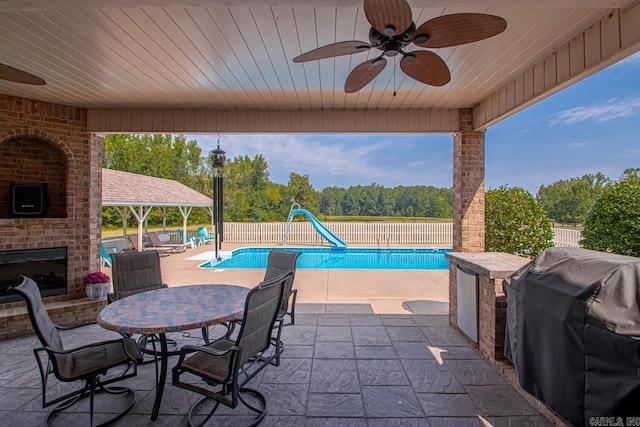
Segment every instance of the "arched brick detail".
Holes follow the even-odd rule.
[[[48,187],[49,205],[46,216],[52,218],[67,218],[67,207],[70,203],[68,190],[70,183],[68,170],[70,161],[59,146],[52,142],[33,135],[24,135],[20,134],[6,139],[0,142],[0,218],[10,218],[10,202],[9,182],[26,183],[46,183]]]

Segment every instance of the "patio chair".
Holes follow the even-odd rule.
[[[65,349],[58,329],[72,329],[55,325],[50,318],[42,301],[41,295],[36,283],[27,277],[19,276],[19,285],[9,288],[8,292],[17,294],[25,299],[32,326],[42,346],[33,350],[37,362],[42,384],[42,402],[43,408],[58,404],[45,418],[44,424],[48,425],[60,411],[69,408],[85,397],[89,396],[89,421],[87,425],[94,426],[94,401],[97,393],[104,392],[113,395],[129,394],[125,409],[113,415],[113,402],[105,403],[106,411],[111,417],[98,425],[108,425],[123,417],[134,406],[136,399],[134,391],[124,387],[105,387],[108,385],[137,375],[137,363],[143,361],[135,342],[129,338],[90,343],[73,349]],[[61,382],[67,383],[83,381],[84,387],[50,400],[47,399],[47,385],[52,374]],[[106,376],[108,370],[123,366],[123,371],[115,376]],[[45,362],[44,352],[47,356]],[[52,388],[61,389],[57,386]],[[62,389],[67,390],[66,386]]]
[[[197,230],[201,239],[202,239],[203,243],[206,244],[209,242],[213,242],[215,241],[215,237],[211,236],[209,236],[208,230],[203,226],[197,228]]]
[[[282,327],[295,324],[295,305],[297,294],[297,289],[292,289],[298,257],[302,254],[299,252],[276,249],[272,249],[269,254],[266,272],[263,280],[268,280],[281,274],[288,271],[292,271],[292,274],[286,282],[281,303],[276,321],[278,331],[275,339],[276,349],[276,366],[280,365],[280,355],[285,348],[281,339]],[[285,324],[285,319],[288,314],[289,322]]]
[[[170,252],[179,253],[186,251],[188,245],[182,244],[174,244],[163,242],[160,236],[155,232],[148,232],[147,235],[153,248],[157,249],[166,250]]]
[[[295,277],[296,264],[301,252],[276,249],[272,249],[269,254],[266,271],[263,280],[266,281],[286,272],[291,271],[291,275],[285,284],[283,296],[276,320],[275,326],[277,329],[277,333],[273,341],[276,347],[276,357],[274,361],[275,366],[280,366],[280,355],[284,349],[284,345],[281,339],[282,327],[295,324],[295,305],[297,293],[297,289],[292,289],[293,282]],[[236,325],[241,321],[237,321],[230,324],[227,334],[227,338],[232,334]],[[285,324],[285,318],[289,315],[289,322]]]
[[[184,236],[184,232],[182,229],[178,229],[177,231],[179,235],[182,242],[185,242],[193,248],[200,246],[200,244],[204,244],[204,243],[201,237],[191,236],[186,240],[185,240]]]
[[[106,249],[103,243],[101,242],[100,241],[101,261],[101,266],[104,267],[106,266],[110,267],[112,266],[112,262],[111,255]]]
[[[160,254],[156,251],[146,251],[144,252],[135,252],[112,254],[112,278],[113,292],[108,295],[108,301],[112,302],[122,298],[142,292],[168,287],[162,280],[160,264]]]
[[[285,284],[293,273],[288,272],[261,283],[250,291],[247,296],[240,330],[235,340],[224,338],[204,346],[182,346],[178,362],[173,369],[172,382],[174,386],[196,392],[204,396],[191,407],[188,416],[189,427],[194,425],[194,416],[200,415],[199,410],[205,402],[213,404],[213,408],[198,425],[202,426],[214,415],[220,404],[236,409],[240,401],[258,416],[251,425],[256,426],[265,418],[267,411],[266,399],[259,391],[245,387],[251,379],[273,360],[276,352],[266,353],[271,345],[271,335],[281,302]],[[248,395],[253,396],[260,404],[255,406],[244,398]],[[193,375],[205,382],[194,380]],[[183,381],[183,375],[188,379]]]
[[[143,252],[136,252],[112,254],[112,278],[113,292],[108,294],[107,298],[109,303],[116,301],[116,300],[140,293],[168,287],[162,280],[160,261],[160,254],[156,251],[147,251]],[[140,348],[146,353],[155,354],[155,351],[147,348],[147,344],[150,338],[153,344],[157,337],[154,335],[143,335],[139,340]],[[167,341],[172,347],[174,351],[177,347],[177,343],[173,340],[168,339]],[[208,337],[208,332],[206,328],[202,328],[203,337]]]

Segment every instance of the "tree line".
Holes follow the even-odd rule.
[[[594,205],[603,195],[606,188],[616,183],[616,181],[606,177],[603,173],[598,172],[594,174],[586,174],[582,176],[565,180],[559,180],[547,186],[540,186],[536,197],[552,221],[567,224],[584,224],[591,209]],[[632,177],[640,177],[640,168],[627,168],[618,180],[622,181]]]
[[[317,192],[310,183],[309,175],[292,172],[286,185],[270,181],[267,161],[261,154],[254,157],[238,156],[227,160],[222,172],[224,180],[224,208],[226,221],[285,221],[292,202],[318,216],[379,216],[452,218],[453,189],[418,185],[387,188],[378,184],[351,186],[347,188],[329,187]],[[103,167],[122,171],[175,180],[210,197],[213,171],[211,153],[204,154],[195,140],[188,140],[182,135],[161,134],[143,135],[116,134],[104,136]],[[569,224],[583,224],[591,208],[614,181],[597,172],[540,186],[535,198],[541,204],[549,218],[555,222]],[[122,221],[115,208],[104,207],[103,212],[103,226],[120,226]],[[191,224],[201,224],[211,222],[208,213],[196,208],[188,219]],[[168,209],[168,224],[182,225],[182,217],[177,209]],[[162,223],[160,211],[154,208],[149,215],[148,224],[157,225]],[[640,175],[640,167],[624,170],[622,178]],[[131,225],[135,225],[134,219],[130,217]]]
[[[315,215],[324,216],[346,215],[351,216],[393,216],[451,218],[453,193],[451,188],[438,188],[431,186],[403,186],[387,188],[377,184],[353,186],[347,188],[331,187],[318,191],[310,184],[309,175],[292,172],[286,185],[270,181],[267,160],[260,154],[252,158],[248,156],[238,156],[227,160],[222,171],[224,182],[224,213],[226,221],[285,221],[292,203],[297,203]],[[210,197],[213,172],[211,153],[204,155],[195,140],[188,141],[184,135],[157,134],[149,135],[112,134],[104,137],[103,168],[174,180]],[[103,211],[103,226],[120,226],[123,221],[115,208],[105,207]],[[200,209],[195,209],[189,218],[189,224],[199,224],[211,222],[208,213]],[[167,209],[167,223],[173,226],[182,225],[182,217],[177,209]],[[162,224],[161,212],[154,208],[149,214],[148,223],[153,226]],[[129,218],[131,226],[135,225],[135,219]]]

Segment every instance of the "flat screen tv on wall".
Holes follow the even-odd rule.
[[[48,209],[48,196],[46,183],[12,183],[10,186],[10,217],[44,217]]]

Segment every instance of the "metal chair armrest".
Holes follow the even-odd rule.
[[[241,348],[234,346],[224,351],[219,350],[208,346],[202,346],[186,345],[181,348],[181,353],[187,354],[195,352],[203,352],[218,357],[223,356],[230,352],[234,351],[238,352]]]
[[[58,350],[48,346],[42,347],[35,350],[43,349],[54,354],[59,354],[61,355],[70,354],[90,348],[97,347],[110,344],[119,343],[122,345],[123,349],[128,356],[130,354],[126,351],[126,347],[123,340],[128,338],[121,338],[117,339],[92,343],[71,349],[65,350]]]
[[[71,330],[75,329],[92,324],[97,323],[95,322],[86,322],[88,323],[83,323],[76,325],[71,326],[61,325],[55,325],[56,329],[61,330]]]

